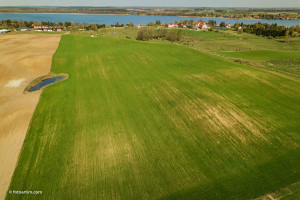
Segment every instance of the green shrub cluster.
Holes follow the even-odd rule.
[[[145,28],[147,29],[142,29],[139,31],[136,39],[139,40],[146,41],[155,39],[159,39],[168,40],[172,42],[178,42],[182,39],[183,35],[182,31],[181,30],[177,30],[159,29],[155,29]]]

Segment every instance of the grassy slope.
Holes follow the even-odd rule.
[[[246,33],[242,34],[232,31],[215,32],[197,31],[183,29],[184,36],[181,42],[182,45],[186,45],[193,48],[209,51],[216,51],[216,52],[230,57],[246,59],[252,62],[258,63],[275,70],[290,73],[300,78],[300,38],[292,38],[290,43],[285,43],[283,39],[268,39],[258,36],[251,35]],[[138,29],[124,28],[115,28],[117,29],[107,28],[105,32],[99,31],[99,34],[103,36],[115,38],[124,38],[128,35],[133,41],[136,37]],[[159,41],[155,40],[151,42],[162,43],[169,43],[166,41]]]
[[[225,55],[229,57],[245,59],[253,62],[253,61],[263,65],[271,69],[276,69],[276,70],[290,73],[300,77],[300,38],[293,38],[290,43],[285,43],[280,40],[268,39],[258,36],[247,34],[238,34],[235,32],[229,31],[221,33],[209,32],[204,32],[186,31],[186,38],[192,41],[190,44],[195,48],[211,51],[216,51],[221,54]]]
[[[231,57],[238,58],[255,61],[271,68],[291,73],[300,76],[300,52],[298,51],[289,52],[285,52],[269,50],[255,50],[251,51],[229,52],[218,52],[220,53],[227,56]]]
[[[300,181],[299,132],[300,92],[299,81],[279,74],[231,62],[181,46],[146,43],[126,40],[68,35],[63,36],[54,58],[52,73],[70,73],[70,78],[64,81],[45,88],[33,117],[10,188],[14,190],[42,190],[44,195],[8,195],[6,199],[164,199],[245,199],[257,197]]]
[[[288,51],[299,51],[300,38],[293,38],[290,43],[278,42],[282,40],[269,39],[259,36],[252,35],[247,33],[239,34],[234,31],[222,31],[218,32],[185,30],[186,37],[194,41],[192,44],[195,47],[201,49],[216,51],[237,51],[260,50],[268,50],[283,51],[281,52]]]

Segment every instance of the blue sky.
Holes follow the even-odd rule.
[[[164,6],[175,7],[300,7],[300,0],[0,0],[0,6],[22,6],[20,5],[29,6],[101,6],[155,6],[160,7]]]

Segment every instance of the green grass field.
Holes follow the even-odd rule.
[[[274,69],[290,73],[296,75],[300,77],[300,52],[298,51],[286,52],[270,50],[252,50],[254,51],[250,51],[228,52],[217,52],[230,57],[245,59],[248,60],[252,60],[265,65],[272,69]]]
[[[270,69],[291,74],[296,77],[300,78],[300,38],[291,38],[290,43],[285,43],[283,38],[269,39],[259,36],[251,35],[246,33],[240,34],[234,31],[220,31],[216,32],[212,31],[197,31],[185,29],[182,29],[183,34],[183,38],[180,44],[189,47],[210,52],[215,52],[230,57],[247,60],[264,66]],[[106,32],[100,31],[94,33],[104,37],[117,38],[123,38],[128,37],[132,40],[135,40],[139,29],[126,27],[128,28],[106,28]],[[153,40],[152,43],[170,43],[169,41]],[[86,35],[91,34],[87,32],[80,32],[81,35],[85,34]],[[155,29],[153,26],[149,28]],[[178,29],[172,30],[177,31]]]
[[[190,48],[173,44],[160,44],[105,37],[94,38],[69,34],[64,35],[54,56],[51,71],[55,73],[69,73],[69,79],[45,88],[33,116],[9,190],[36,190],[43,191],[43,195],[7,195],[5,199],[92,199],[159,199],[163,200],[172,199],[247,199],[256,198],[285,188],[300,181],[300,136],[300,81],[279,73],[243,65]],[[296,197],[299,193],[290,195]]]

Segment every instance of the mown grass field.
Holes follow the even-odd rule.
[[[186,47],[172,44],[159,44],[104,37],[93,38],[84,36],[64,35],[53,59],[52,73],[69,73],[69,79],[45,88],[33,117],[9,190],[36,190],[43,191],[43,195],[7,195],[6,199],[151,199],[247,199],[256,198],[300,182],[300,156],[299,152],[300,136],[300,91],[299,80],[277,73],[236,63]]]

